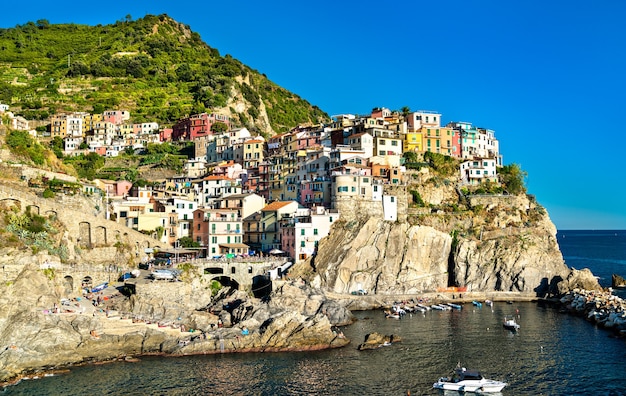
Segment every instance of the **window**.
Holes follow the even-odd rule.
[[[303,249],[305,246],[305,241],[301,241],[300,245]]]
[[[217,238],[218,237],[214,236],[212,238],[212,243],[216,244],[217,242]]]
[[[398,146],[398,141],[392,140],[391,143],[392,146]]]
[[[390,202],[393,203],[395,202],[395,197],[390,197]]]
[[[366,177],[362,179],[363,181],[363,183],[369,183],[369,178]]]
[[[318,235],[318,229],[314,229],[313,231],[315,232],[312,234],[317,235]]]
[[[356,192],[356,187],[354,186],[351,187],[351,192],[354,192],[352,193]]]
[[[305,234],[305,230],[303,229],[301,229],[301,235],[304,236]]]
[[[378,142],[381,142],[378,144],[382,145],[385,145],[385,141],[386,140],[382,139]]]

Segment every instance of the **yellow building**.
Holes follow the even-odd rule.
[[[419,153],[423,152],[423,147],[422,130],[414,131],[407,132],[404,136],[403,152],[414,152]]]
[[[421,128],[422,136],[423,152],[433,152],[449,156],[458,156],[457,152],[458,148],[455,148],[454,142],[455,130],[448,127],[443,127],[429,128],[425,127]]]
[[[258,168],[260,162],[264,161],[265,155],[264,157],[265,140],[256,138],[251,140],[245,141],[242,148],[243,150],[243,166],[245,169]]]

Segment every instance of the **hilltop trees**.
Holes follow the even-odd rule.
[[[0,29],[0,63],[6,66],[0,69],[0,102],[9,103],[20,109],[17,114],[30,119],[43,119],[61,108],[67,111],[94,111],[113,108],[123,103],[124,108],[132,113],[135,120],[147,120],[170,124],[194,111],[221,112],[232,98],[244,98],[246,106],[240,113],[230,109],[231,121],[250,128],[262,127],[266,133],[286,131],[298,124],[328,120],[328,115],[304,100],[271,82],[263,75],[230,56],[221,56],[218,50],[210,47],[195,33],[166,15],[148,15],[134,21],[128,14],[125,19],[112,25],[91,26],[72,24],[52,24],[43,19],[10,29]],[[259,120],[270,119],[271,127]],[[261,117],[263,108],[268,117]]]

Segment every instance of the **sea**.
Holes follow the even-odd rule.
[[[541,302],[497,303],[479,308],[466,303],[460,311],[431,311],[406,315],[401,319],[386,319],[381,311],[354,312],[359,321],[341,329],[352,342],[347,347],[324,351],[300,353],[262,353],[228,354],[182,357],[142,357],[139,362],[121,362],[72,368],[67,374],[23,381],[0,392],[7,395],[363,395],[439,395],[431,386],[439,377],[449,375],[458,364],[481,371],[485,377],[507,382],[501,395],[626,395],[626,339],[617,338],[609,331],[597,327],[582,318],[559,312],[557,308]],[[611,285],[611,275],[615,273],[626,277],[626,231],[577,231],[558,231],[558,241],[567,265],[578,269],[589,268],[606,288]],[[399,337],[402,341],[368,351],[358,351],[357,347],[371,331]],[[506,315],[514,315],[521,327],[516,334],[503,328],[502,321]]]

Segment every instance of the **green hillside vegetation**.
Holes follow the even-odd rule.
[[[204,43],[199,35],[166,15],[149,15],[135,21],[128,17],[111,25],[50,24],[45,19],[0,30],[0,101],[10,105],[15,113],[29,119],[45,120],[53,113],[68,111],[83,111],[97,113],[111,109],[130,110],[133,123],[155,121],[169,126],[183,116],[205,112],[215,112],[229,115],[235,126],[243,126],[255,132],[283,132],[299,124],[314,123],[328,119],[328,115],[315,106],[273,83],[261,74],[228,55],[222,57],[218,51]],[[271,128],[264,128],[262,117],[265,109]],[[235,109],[234,103],[245,104]]]

